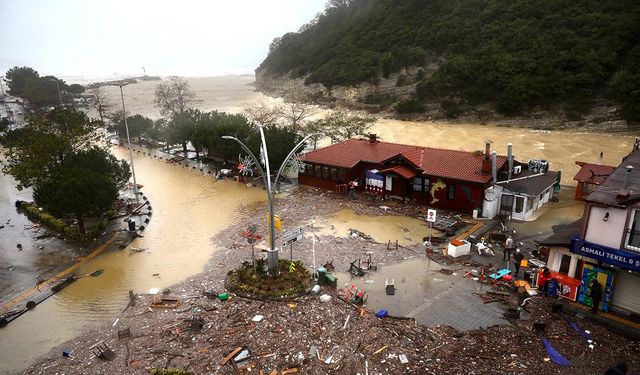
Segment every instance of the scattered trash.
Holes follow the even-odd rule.
[[[375,316],[379,318],[383,318],[388,316],[388,310],[384,309],[379,309],[375,314]]]
[[[117,357],[116,353],[111,350],[107,345],[106,343],[102,342],[96,345],[92,348],[92,352],[96,357],[109,361],[111,361]]]
[[[126,338],[131,336],[130,328],[125,328],[125,329],[117,331],[118,340],[119,339]]]
[[[259,322],[263,320],[264,316],[262,315],[255,315],[252,319],[253,322]]]
[[[345,330],[350,319],[351,315],[348,315],[342,328],[344,330]]]
[[[175,308],[179,306],[180,304],[180,299],[176,297],[163,296],[159,296],[157,295],[153,297],[153,300],[151,304],[151,307],[158,308]]]
[[[404,354],[400,354],[398,357],[401,363],[403,364],[407,364],[409,361],[406,355]]]
[[[229,294],[225,292],[226,293],[219,293],[218,295],[218,299],[221,301],[225,301],[229,299]]]
[[[160,290],[159,288],[151,288],[148,293],[152,295],[153,295],[157,294]]]
[[[387,295],[395,295],[395,287],[394,280],[393,278],[390,284],[387,278],[386,280],[385,283],[385,290]]]
[[[75,358],[76,357],[72,355],[70,351],[63,351],[62,356],[63,354],[63,357]]]
[[[318,294],[319,293],[321,288],[319,284],[318,286],[317,284],[312,288],[311,292],[314,294]]]
[[[319,298],[321,302],[325,303],[330,301],[332,297],[330,295],[324,294],[319,297]]]

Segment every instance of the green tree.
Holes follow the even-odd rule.
[[[10,174],[16,179],[18,190],[32,186],[49,175],[58,164],[62,163],[67,156],[77,151],[90,148],[99,138],[96,131],[101,123],[89,119],[85,113],[67,108],[58,108],[50,112],[35,115],[30,117],[23,127],[9,132],[0,139],[0,143],[5,147],[5,157],[6,161],[2,172]]]
[[[46,178],[38,182],[34,189],[34,199],[36,203],[51,213],[61,218],[69,214],[73,214],[77,221],[81,233],[86,234],[84,222],[87,217],[97,217],[111,208],[118,196],[118,188],[124,186],[130,175],[128,163],[124,161],[119,161],[107,151],[97,147],[86,150],[82,150],[68,156],[62,163],[58,164]]]
[[[151,130],[154,124],[153,120],[139,114],[131,116],[127,116],[127,123],[129,130],[129,137],[133,138],[137,137],[140,143],[141,136]],[[117,131],[118,135],[122,138],[126,138],[126,127],[124,122],[120,116],[120,119],[117,123]]]
[[[295,130],[290,127],[273,125],[264,127],[265,137],[268,149],[270,173],[275,174],[282,164],[288,154],[302,138]],[[261,144],[261,138],[258,131],[252,131],[245,143],[258,158],[260,154]]]
[[[183,152],[186,156],[187,150],[187,144],[192,138],[196,123],[201,115],[203,113],[198,110],[188,109],[183,112],[177,113],[173,115],[168,123],[166,134],[168,144],[182,144]]]
[[[7,80],[8,86],[8,94],[24,98],[27,86],[33,80],[39,78],[39,73],[32,68],[24,66],[22,67],[17,67],[17,66],[8,70],[5,74]]]
[[[68,86],[66,90],[67,91],[70,93],[77,95],[81,94],[85,92],[85,87],[79,84],[72,84]]]
[[[609,88],[611,97],[615,99],[621,103],[622,112],[626,119],[637,122],[640,121],[640,46],[636,46],[631,51],[627,57],[624,67],[613,76]]]

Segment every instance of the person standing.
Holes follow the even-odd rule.
[[[356,181],[350,181],[348,187],[348,199],[356,199]]]
[[[520,250],[521,249],[516,249],[516,251],[513,257],[514,258],[515,276],[517,277],[519,273],[519,268],[520,270],[521,263],[524,258],[524,256]]]
[[[506,239],[505,244],[505,246],[503,250],[503,260],[508,261],[510,261],[511,257],[511,253],[515,248],[515,243],[512,237],[510,236]]]
[[[591,284],[590,292],[590,296],[592,300],[592,312],[593,314],[597,314],[598,309],[600,301],[602,294],[602,287],[600,283],[599,283],[597,279],[594,279]]]

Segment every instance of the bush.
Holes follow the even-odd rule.
[[[80,232],[79,228],[73,225],[68,225],[62,220],[39,208],[33,203],[23,202],[20,208],[31,221],[38,222],[55,232],[64,236],[66,239],[83,244],[89,243],[100,235],[107,228],[107,222],[103,220],[98,221],[93,227],[89,229],[85,235]]]
[[[394,109],[399,113],[404,114],[410,113],[423,112],[425,109],[422,103],[414,98],[403,100],[398,102],[394,105]]]

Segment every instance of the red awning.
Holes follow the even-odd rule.
[[[380,171],[381,174],[390,174],[392,173],[397,175],[405,179],[411,179],[417,176],[417,173],[411,169],[405,166],[401,165],[397,165],[392,167],[381,170]]]

